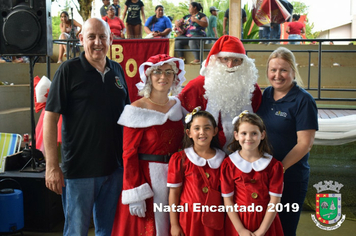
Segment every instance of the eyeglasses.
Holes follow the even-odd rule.
[[[109,8],[108,11],[115,11],[115,9],[111,8]]]
[[[222,63],[227,64],[229,62],[231,62],[232,65],[235,66],[241,65],[243,63],[243,59],[242,58],[230,57],[219,57],[219,59]]]
[[[153,70],[152,73],[153,75],[160,76],[164,73],[164,75],[168,77],[169,76],[173,75],[174,73],[174,71],[172,70],[164,70],[166,71],[158,70]]]

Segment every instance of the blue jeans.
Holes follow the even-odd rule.
[[[259,27],[259,38],[262,39],[269,39],[270,37],[270,27]]]
[[[109,176],[90,178],[65,179],[65,187],[63,188],[62,201],[65,218],[65,222],[63,232],[63,236],[84,236],[88,234],[91,217],[93,215],[96,236],[110,236],[111,234],[117,204],[122,187],[123,169],[120,167]]]
[[[290,34],[288,37],[288,39],[301,39],[302,38],[301,35],[295,34]],[[294,41],[295,42],[289,42],[289,44],[299,44],[302,42],[298,42]]]
[[[184,49],[185,44],[186,45],[189,45],[190,49],[199,49],[200,47],[200,41],[198,40],[175,40],[175,49]],[[200,53],[199,51],[195,51],[191,53],[193,53],[194,57],[196,60],[200,60]],[[180,51],[177,51],[178,57],[182,57],[184,56],[184,52]],[[178,38],[189,38],[181,34],[181,36],[176,37]],[[201,36],[195,36],[198,37],[203,37]]]
[[[270,34],[270,39],[280,39],[281,31],[280,24],[271,23]],[[273,43],[279,44],[279,42],[275,42]]]

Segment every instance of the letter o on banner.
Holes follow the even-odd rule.
[[[131,58],[128,61],[127,59],[125,70],[126,68],[126,73],[130,78],[131,76],[131,78],[135,76],[137,72],[137,64],[135,60]],[[131,71],[130,68],[131,64],[133,67],[133,68]]]

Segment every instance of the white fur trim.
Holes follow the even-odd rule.
[[[142,201],[153,196],[154,193],[153,192],[151,189],[151,188],[148,183],[147,183],[142,184],[142,185],[132,189],[122,191],[122,204],[130,204],[136,202]]]
[[[240,170],[245,173],[249,173],[253,170],[252,169],[256,171],[261,171],[265,169],[268,166],[272,159],[272,156],[266,153],[264,153],[264,157],[262,157],[255,161],[251,163],[241,157],[237,150],[236,152],[233,153],[229,155],[230,160],[231,160],[236,167]]]
[[[176,188],[182,186],[182,182],[180,183],[167,183],[167,187],[171,187]]]
[[[282,194],[274,193],[269,191],[269,195],[271,195],[277,197],[282,197]]]
[[[237,53],[231,52],[226,52],[222,51],[220,52],[216,54],[215,53],[216,57],[236,57],[245,59],[247,58],[246,54]]]
[[[124,126],[134,128],[143,128],[152,126],[157,125],[161,125],[165,123],[168,119],[172,121],[180,121],[183,117],[183,113],[180,101],[177,97],[169,97],[170,100],[175,100],[176,102],[167,113],[163,113],[153,110],[137,107],[130,105],[126,105],[117,123]]]
[[[224,193],[221,194],[223,198],[224,197],[229,197],[233,196],[234,192],[230,192],[232,193],[222,194]]]
[[[168,164],[151,162],[149,164],[149,170],[153,193],[154,191],[153,203],[156,204],[168,205],[168,196],[169,190],[167,186]],[[159,236],[166,236],[169,231],[169,213],[157,211],[153,213],[155,217],[156,235]]]
[[[189,147],[189,148],[184,149],[184,151],[189,160],[194,164],[198,166],[205,166],[207,162],[209,166],[209,167],[213,169],[215,169],[219,168],[226,155],[223,151],[219,149],[215,149],[216,151],[216,152],[215,156],[209,159],[205,159],[201,157],[194,151],[193,147]]]

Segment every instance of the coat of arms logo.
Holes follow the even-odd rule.
[[[344,221],[347,215],[341,215],[341,197],[340,190],[344,185],[335,181],[335,183],[332,181],[323,181],[324,185],[321,181],[317,184],[314,184],[313,187],[317,189],[316,200],[316,214],[310,216],[318,228],[329,231],[339,228]],[[332,191],[337,193],[321,193],[325,191]]]

